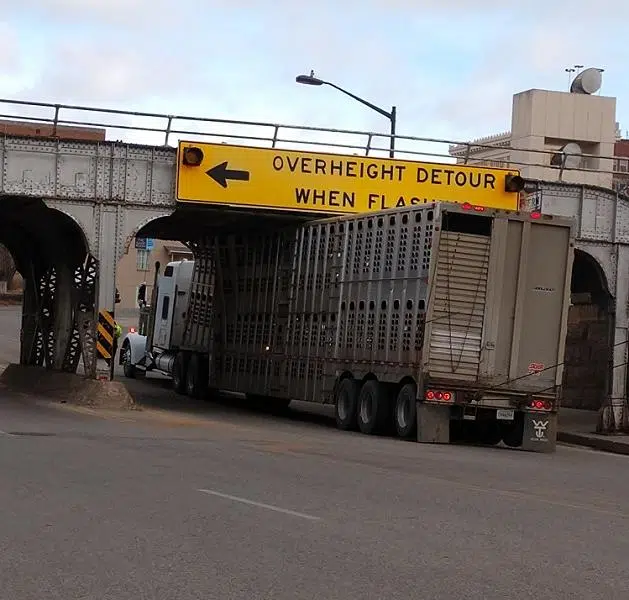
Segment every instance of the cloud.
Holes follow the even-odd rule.
[[[23,68],[22,53],[22,40],[17,29],[6,22],[0,22],[0,70],[5,76],[19,74]]]
[[[143,23],[168,25],[178,21],[178,15],[185,11],[177,10],[177,4],[171,0],[22,0],[18,5],[12,0],[0,0],[0,8],[6,14],[28,14],[46,21],[70,25],[76,23],[91,23],[101,25],[109,25],[114,24],[118,27],[134,28]]]
[[[186,76],[177,60],[171,55],[160,50],[152,52],[138,52],[116,45],[104,51],[102,46],[91,43],[88,38],[79,39],[63,40],[49,47],[51,57],[36,84],[24,91],[24,95],[28,95],[32,98],[44,98],[64,103],[84,103],[89,102],[117,104],[127,102],[133,103],[152,95],[168,95],[186,80]]]
[[[290,0],[80,0],[0,0],[7,35],[0,35],[0,41],[6,48],[1,84],[7,93],[19,98],[172,113],[387,132],[388,120],[332,89],[297,86],[293,77],[310,69],[387,110],[397,105],[399,133],[460,139],[509,129],[512,94],[532,87],[563,88],[568,85],[564,68],[575,63],[605,67],[604,92],[619,95],[619,118],[623,115],[622,93],[629,92],[624,76],[623,18],[629,15],[627,0],[599,0],[593,12],[589,0],[573,0],[570,5],[539,0],[476,0],[329,0],[307,3]]]

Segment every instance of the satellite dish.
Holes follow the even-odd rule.
[[[571,85],[570,90],[571,93],[584,94],[590,95],[596,93],[600,88],[602,84],[602,70],[595,68],[586,69],[576,76]]]
[[[582,149],[576,142],[569,142],[557,153],[552,156],[551,161],[551,165],[553,166],[570,169],[577,169],[581,165],[582,155]]]

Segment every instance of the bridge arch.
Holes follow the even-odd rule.
[[[73,216],[49,206],[41,199],[16,196],[3,196],[0,202],[0,240],[11,253],[24,282],[20,360],[22,364],[43,366],[75,373],[85,350],[88,360],[83,365],[89,369],[89,358],[92,354],[88,333],[83,326],[84,322],[93,322],[97,271],[97,263],[91,253],[87,232]]]
[[[571,305],[569,310],[563,383],[563,403],[564,407],[593,410],[600,410],[610,392],[614,315],[614,301],[603,266],[595,256],[584,249],[576,248],[575,252],[571,283]]]

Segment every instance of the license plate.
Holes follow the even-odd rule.
[[[497,410],[496,417],[499,420],[514,420],[515,412],[514,410]]]

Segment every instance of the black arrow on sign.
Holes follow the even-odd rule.
[[[221,163],[206,171],[206,174],[224,188],[227,188],[227,181],[231,180],[236,181],[249,181],[250,177],[250,173],[248,171],[238,170],[232,170],[227,168],[228,162],[226,161]]]

